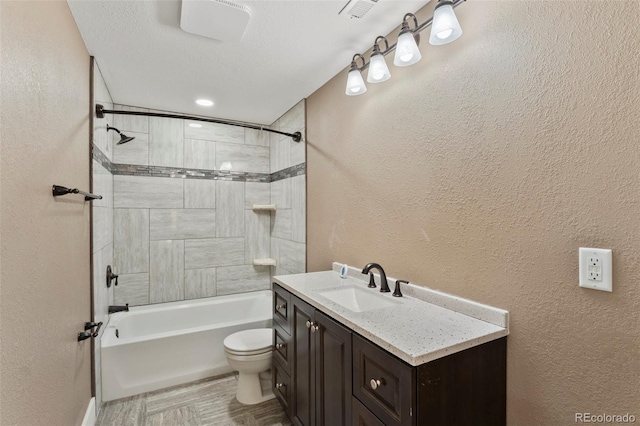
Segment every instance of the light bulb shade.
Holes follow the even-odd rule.
[[[365,93],[367,89],[361,74],[358,69],[349,70],[345,94],[349,96],[354,96],[359,95]]]
[[[394,60],[394,66],[408,66],[417,63],[421,58],[421,54],[419,50],[413,34],[411,31],[407,31],[400,34],[398,38]]]
[[[367,82],[372,83],[378,83],[383,82],[389,79],[391,75],[383,54],[379,53],[371,56],[370,61],[367,79]]]
[[[433,45],[441,45],[449,43],[459,38],[462,34],[462,30],[456,16],[452,6],[449,1],[447,3],[437,6],[434,12],[429,42]]]

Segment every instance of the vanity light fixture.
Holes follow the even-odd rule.
[[[409,66],[418,62],[422,58],[416,41],[419,40],[419,35],[413,33],[418,27],[417,17],[410,13],[406,13],[403,19],[401,30],[399,34],[396,49],[394,60],[394,65],[399,66]],[[411,30],[408,23],[408,18],[413,18],[415,29]]]
[[[201,128],[202,126],[201,124],[195,123],[189,123],[189,127],[196,128]]]
[[[442,45],[454,41],[461,36],[462,30],[453,9],[467,0],[438,0],[433,17],[419,25],[416,16],[411,13],[405,13],[397,42],[389,47],[386,37],[381,36],[377,37],[374,43],[369,63],[362,54],[354,54],[348,74],[345,93],[349,96],[359,95],[365,93],[367,89],[362,77],[361,72],[369,67],[367,81],[371,83],[378,83],[390,79],[390,73],[383,56],[395,50],[394,65],[399,66],[408,66],[416,63],[422,58],[418,45],[420,38],[419,33],[427,27],[432,26],[430,38],[430,45]],[[385,40],[385,50],[381,51],[379,45],[380,40]],[[362,61],[362,66],[358,68],[356,61],[359,57]],[[409,22],[412,18],[415,28],[411,31]]]
[[[389,69],[378,45],[379,41],[384,41],[386,46],[386,50],[390,47],[386,38],[382,36],[378,36],[374,42],[372,54],[370,58],[370,64],[367,78],[367,82],[372,83],[380,83],[388,80],[391,76]]]
[[[459,38],[462,34],[462,30],[453,9],[453,2],[449,0],[439,0],[434,11],[433,22],[429,42],[433,45],[441,45],[449,43]]]
[[[358,68],[356,62],[357,58],[362,59],[363,64],[363,68],[366,63],[365,58],[359,54],[355,54],[353,57],[350,70],[348,74],[346,89],[345,93],[349,96],[354,96],[362,94],[366,92],[367,88],[362,77],[361,72],[362,68]]]

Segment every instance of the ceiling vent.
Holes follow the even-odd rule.
[[[239,42],[242,38],[250,18],[250,12],[248,8],[242,5],[226,0],[182,0],[181,18],[180,25],[181,29],[190,33],[226,42]]]
[[[359,19],[363,17],[379,0],[350,0],[343,8],[339,13],[339,15],[343,15],[348,17],[351,19]]]

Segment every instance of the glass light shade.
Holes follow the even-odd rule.
[[[429,42],[433,45],[442,45],[454,41],[462,35],[462,30],[453,9],[452,5],[447,4],[445,5],[439,6],[435,9]]]
[[[349,96],[354,96],[359,95],[365,93],[367,89],[361,74],[358,69],[349,70],[345,94]]]
[[[399,66],[407,66],[415,64],[421,59],[421,55],[412,32],[408,31],[401,34],[398,38],[394,60],[394,65]]]
[[[367,79],[367,82],[372,83],[378,83],[383,82],[389,79],[391,75],[383,54],[378,53],[371,56]]]

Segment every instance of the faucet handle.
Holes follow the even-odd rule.
[[[115,279],[115,286],[119,285],[118,284],[118,275],[113,273],[110,265],[108,265],[106,271],[106,283],[108,288],[112,287],[111,286],[112,281]]]
[[[368,287],[371,288],[376,288],[376,285],[374,276],[371,272],[369,275],[369,282]]]
[[[393,294],[393,296],[397,297],[401,297],[403,296],[400,289],[400,285],[401,283],[405,284],[409,284],[409,281],[403,280],[396,280],[396,283],[395,288]]]

